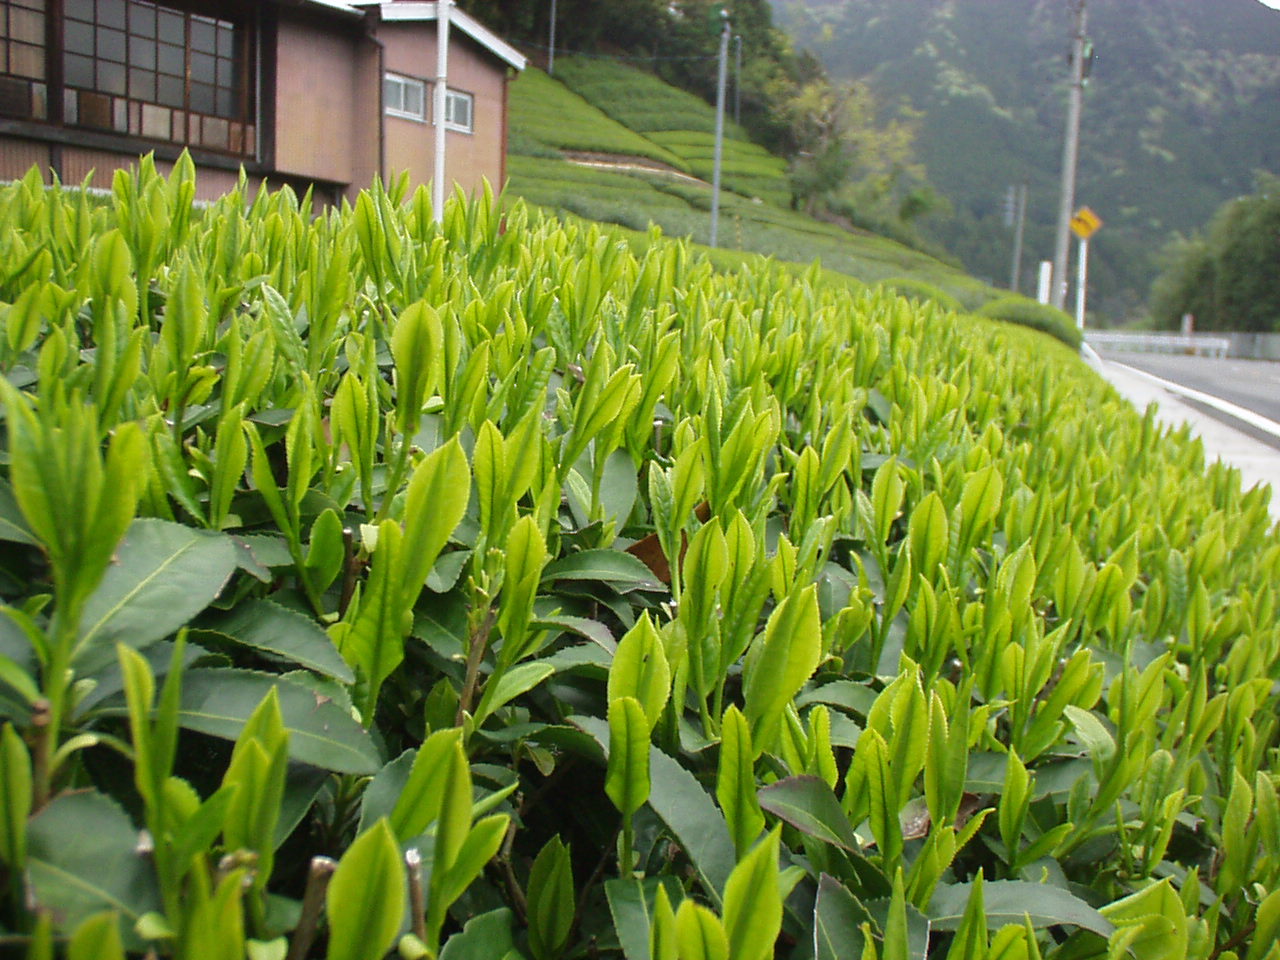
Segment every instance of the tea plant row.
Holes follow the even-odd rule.
[[[291,194],[240,190],[196,211],[192,166],[184,160],[166,180],[149,164],[115,178],[109,203],[29,177],[0,191],[0,541],[0,846],[3,943],[32,955],[291,958],[653,958],[1280,958],[1280,815],[1276,777],[1280,554],[1263,490],[1241,493],[1238,475],[1125,405],[1062,346],[1039,334],[786,272],[763,260],[728,274],[655,235],[642,256],[602,229],[530,217],[521,205],[455,198],[435,225],[426,191],[379,185],[339,211]]]

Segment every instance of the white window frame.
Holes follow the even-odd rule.
[[[386,115],[424,123],[428,121],[427,106],[429,99],[428,84],[422,80],[388,71],[384,73],[384,111]],[[404,108],[405,96],[407,90],[417,90],[422,110],[416,112]],[[393,106],[387,92],[389,87],[400,89],[400,106]]]
[[[458,90],[446,89],[445,118],[446,129],[467,134],[474,133],[475,112],[474,95]],[[467,111],[467,120],[465,124],[454,120],[456,109],[455,104],[460,102],[465,103]]]

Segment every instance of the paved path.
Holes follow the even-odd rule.
[[[1106,360],[1120,363],[1167,380],[1226,400],[1274,421],[1280,421],[1280,362],[1239,359],[1222,359],[1196,356],[1113,351],[1105,350],[1100,352]]]
[[[1273,493],[1269,508],[1273,518],[1280,522],[1280,423],[1208,392],[1155,376],[1127,363],[1132,359],[1148,360],[1150,355],[1114,354],[1108,361],[1086,350],[1086,358],[1116,389],[1140,411],[1152,402],[1157,402],[1159,419],[1173,427],[1187,422],[1202,440],[1209,461],[1220,459],[1240,469],[1245,490],[1262,483],[1271,485]],[[1214,361],[1221,363],[1248,363],[1250,371],[1258,369],[1253,361]],[[1263,368],[1280,368],[1280,364],[1262,364]],[[1208,362],[1201,358],[1194,358],[1196,363]]]

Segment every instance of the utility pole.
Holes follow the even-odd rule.
[[[549,34],[549,41],[548,46],[549,50],[548,65],[547,72],[550,77],[554,75],[556,39],[557,5],[557,0],[551,0]]]
[[[1019,292],[1021,269],[1023,253],[1025,220],[1026,214],[1028,184],[1024,181],[1018,188],[1016,204],[1014,249],[1011,270],[1010,289],[1015,293]]]
[[[722,160],[727,71],[728,47],[731,34],[731,25],[728,11],[721,9],[723,24],[720,41],[718,69],[714,154],[710,233],[709,247],[717,247],[719,204]]]
[[[433,114],[435,139],[434,173],[432,188],[433,219],[438,224],[443,223],[446,189],[446,154],[447,132],[446,126],[447,98],[448,53],[450,26],[451,0],[440,0],[437,4],[437,73],[434,94]]]
[[[1085,75],[1085,61],[1087,0],[1073,0],[1075,20],[1071,60],[1071,78],[1062,166],[1061,192],[1052,281],[1052,304],[1059,309],[1064,309],[1069,283],[1068,268],[1070,223],[1075,200],[1075,187],[1079,145],[1079,131]]]
[[[734,92],[734,115],[735,123],[740,123],[741,87],[742,59],[742,46],[743,40],[741,35],[735,35],[735,69]]]

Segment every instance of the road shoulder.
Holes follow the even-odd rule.
[[[1208,461],[1222,460],[1241,470],[1243,488],[1247,490],[1259,484],[1269,484],[1273,492],[1269,508],[1273,519],[1280,521],[1280,450],[1249,435],[1209,412],[1213,411],[1226,416],[1237,416],[1226,408],[1234,405],[1112,361],[1105,360],[1095,355],[1085,358],[1121,395],[1141,412],[1152,402],[1157,404],[1157,418],[1172,429],[1187,424],[1202,441]],[[1247,416],[1236,418],[1257,429],[1280,436],[1280,425],[1245,410],[1238,410]]]

